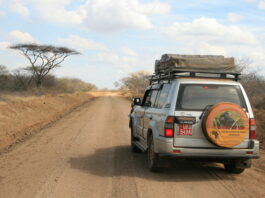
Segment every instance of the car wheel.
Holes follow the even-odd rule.
[[[147,152],[148,162],[148,166],[151,172],[160,172],[161,170],[158,166],[158,162],[159,158],[157,154],[156,152],[155,154],[154,147],[154,142],[153,137],[151,134],[150,137],[148,139],[148,148]]]
[[[239,168],[237,167],[235,162],[232,162],[224,164],[225,170],[229,173],[238,174],[242,173],[245,169],[246,168]]]
[[[131,151],[134,153],[138,153],[142,151],[134,144],[133,127],[131,125]]]

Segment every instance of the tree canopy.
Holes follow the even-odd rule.
[[[41,87],[43,82],[43,79],[48,75],[50,71],[57,67],[59,67],[62,62],[68,57],[72,55],[79,55],[80,53],[73,49],[72,49],[65,47],[58,47],[51,45],[29,44],[18,44],[16,45],[10,46],[11,49],[17,50],[19,51],[26,57],[30,64],[31,65],[25,68],[25,69],[31,72],[34,79],[37,87]]]

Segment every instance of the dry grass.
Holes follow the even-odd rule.
[[[87,93],[76,93],[72,94],[59,94],[54,96],[50,95],[22,97],[23,96],[17,96],[14,100],[14,96],[10,96],[12,100],[0,105],[0,150],[32,134],[36,130],[45,126],[50,123],[54,121],[61,116],[69,112],[76,107],[90,100],[93,96]]]
[[[68,93],[54,89],[50,89],[44,88],[42,89],[32,89],[25,91],[8,91],[0,92],[0,105],[3,104],[11,103],[19,101],[26,101],[39,98],[39,97],[44,96],[53,96],[64,95]],[[78,93],[78,92],[79,91],[75,92]]]

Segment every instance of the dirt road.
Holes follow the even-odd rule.
[[[251,169],[246,170],[242,175],[229,175],[217,164],[205,164],[186,162],[179,162],[175,167],[158,174],[150,173],[147,168],[146,154],[131,154],[129,144],[128,114],[130,107],[129,102],[123,98],[111,96],[106,96],[95,99],[69,114],[50,127],[43,130],[13,150],[0,156],[0,198],[41,198],[45,197],[54,198],[80,198],[119,197],[123,198],[138,197],[144,198],[183,197],[265,197],[265,171],[256,165]]]

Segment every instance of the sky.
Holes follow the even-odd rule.
[[[129,73],[141,70],[153,72],[155,60],[160,58],[162,54],[168,53],[183,54],[201,54],[222,55],[246,60],[250,63],[248,70],[265,76],[265,0],[159,0],[0,0],[0,64],[5,65],[11,71],[28,66],[27,60],[17,52],[8,48],[11,44],[24,43],[36,43],[70,47],[82,53],[82,55],[69,57],[61,66],[52,72],[59,77],[68,77],[79,78],[87,82],[95,84],[100,88],[114,88],[114,83]]]

